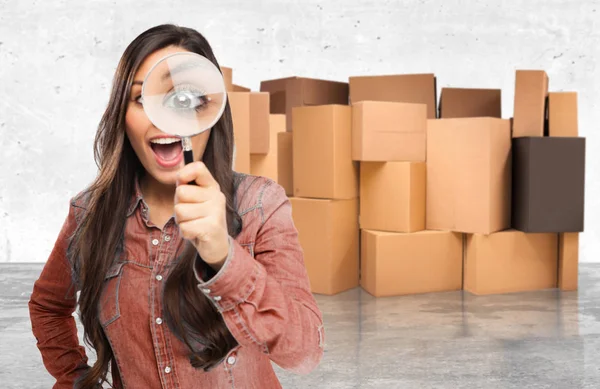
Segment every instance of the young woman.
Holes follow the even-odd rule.
[[[68,215],[48,260],[35,286],[29,304],[32,326],[45,367],[56,380],[53,389],[98,388],[105,382],[119,389],[281,388],[270,362],[300,374],[311,372],[322,359],[324,336],[321,313],[311,293],[289,201],[282,187],[269,179],[232,172],[233,128],[229,104],[214,128],[192,138],[195,162],[184,166],[180,139],[164,134],[148,120],[140,100],[142,80],[155,63],[167,54],[184,51],[200,54],[219,66],[206,39],[195,30],[165,24],[144,32],[129,45],[118,65],[108,106],[99,125],[94,147],[99,173],[92,185],[71,200]],[[98,357],[91,367],[79,342],[73,313],[78,302],[85,340],[95,351]]]

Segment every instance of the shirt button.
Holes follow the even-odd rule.
[[[235,364],[236,360],[236,357],[233,355],[232,355],[228,357],[227,362],[230,366],[231,365]]]
[[[161,281],[163,279],[162,274],[161,276],[160,274],[156,276],[156,280]]]
[[[161,318],[157,318],[156,321],[157,324],[160,325],[163,323],[163,322]]]
[[[201,289],[203,293],[208,294],[212,291],[211,290],[206,288],[205,289]]]
[[[156,246],[159,244],[159,240],[157,239],[153,239],[152,242],[153,245]]]
[[[220,301],[221,300],[221,296],[214,296],[213,300],[214,299],[216,301]]]
[[[167,235],[164,237],[164,240],[168,242],[169,241],[171,240],[171,236]]]
[[[167,366],[164,371],[166,372],[164,373],[168,373],[167,374],[171,372],[171,368],[168,366]]]

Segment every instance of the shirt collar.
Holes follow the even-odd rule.
[[[143,210],[147,210],[147,206],[143,198],[140,185],[140,174],[136,173],[135,177],[134,192],[131,197],[130,202],[127,213],[127,217],[131,216],[135,211],[139,204],[142,204]]]

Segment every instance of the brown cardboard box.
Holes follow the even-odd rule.
[[[463,251],[462,234],[443,231],[424,231],[413,233],[394,233],[366,230],[362,229],[361,234],[361,287],[374,296],[387,296],[460,290],[462,285],[463,259]]]
[[[260,91],[266,92],[270,92],[270,112],[278,114],[286,114],[286,127],[287,131],[292,131],[292,114],[294,106],[295,107],[338,104],[336,105],[348,105],[348,83],[308,78],[296,77],[278,79],[262,81],[260,85]]]
[[[232,91],[237,92],[251,92],[251,89],[249,88],[244,87],[239,85],[233,84],[232,85]]]
[[[287,195],[289,196],[293,196],[293,143],[293,133],[289,132],[280,132],[278,135],[278,141],[277,145],[278,149],[278,160],[277,165],[278,177],[277,182],[284,188]]]
[[[561,233],[559,236],[559,260],[558,287],[564,291],[574,291],[578,289],[578,273],[579,251],[579,233]]]
[[[437,100],[436,85],[436,79],[434,74],[408,74],[404,75],[357,76],[349,77],[350,91],[350,101],[352,105],[362,101],[384,101],[410,103],[427,104],[427,117],[430,119],[436,118],[436,104]]]
[[[514,105],[513,137],[540,136],[544,136],[544,132],[546,113],[546,103],[548,95],[548,88],[549,80],[546,72],[541,70],[516,70]]]
[[[439,109],[439,118],[446,118],[484,117],[492,117],[501,118],[501,89],[446,88],[442,88]]]
[[[365,229],[395,232],[412,232],[425,230],[426,163],[422,162],[361,162],[360,167],[360,229]]]
[[[533,233],[554,232],[582,232],[584,228],[586,138],[578,137],[521,137],[512,140],[513,169],[512,190],[512,227],[520,231]]]
[[[228,92],[228,98],[231,109],[233,123],[235,148],[234,163],[233,170],[242,173],[250,174],[250,94],[245,92]]]
[[[302,197],[336,199],[347,199],[358,197],[359,192],[358,181],[359,170],[357,162],[352,161],[351,154],[352,135],[351,130],[351,107],[342,105],[325,105],[310,107],[296,107],[293,111],[293,126],[294,130],[293,145],[293,180],[295,197]]]
[[[267,154],[270,150],[269,112],[269,94],[265,92],[249,92],[250,96],[250,154]]]
[[[291,198],[293,219],[299,234],[300,243],[304,252],[304,259],[311,285],[311,292],[321,294],[332,295],[359,286],[359,240],[358,215],[358,199],[338,200]]]
[[[510,227],[511,198],[511,144],[509,120],[494,118],[457,118],[453,119],[434,119],[428,121],[427,146],[427,184],[426,207],[426,228],[430,229],[487,234]]]
[[[427,105],[423,104],[418,104],[391,102],[383,102],[363,101],[352,105],[352,158],[356,161],[425,161],[426,151]]]
[[[480,295],[530,291],[557,287],[557,268],[558,264],[557,241],[557,234],[528,234],[513,230],[506,230],[489,235],[475,234],[467,235],[465,258],[464,289],[471,293]]]
[[[556,137],[578,137],[578,96],[577,92],[550,92],[548,101],[549,131],[549,136]]]
[[[227,92],[232,91],[234,91],[232,79],[232,68],[226,67],[220,67],[224,79],[225,85],[225,87]]]
[[[251,174],[254,175],[267,177],[279,183],[278,164],[279,166],[278,157],[278,134],[285,131],[285,115],[277,114],[270,114],[269,120],[270,120],[269,126],[270,132],[270,144],[273,145],[267,154],[251,154]]]

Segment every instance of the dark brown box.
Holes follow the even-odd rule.
[[[343,105],[348,105],[349,93],[349,84],[341,82],[317,79],[297,77],[291,77],[278,79],[262,81],[260,85],[260,92],[270,92],[270,114],[286,114],[286,131],[292,132],[292,108],[296,107],[334,104]]]
[[[501,118],[501,89],[450,88],[442,88],[439,106],[439,118],[489,117]]]
[[[522,137],[512,139],[513,166],[512,219],[512,228],[525,232],[537,233],[548,232],[582,232],[584,227],[585,142],[585,138],[579,137]]]
[[[436,78],[434,74],[404,74],[402,75],[353,76],[349,77],[350,93],[350,101],[352,105],[362,101],[380,101],[410,103],[423,104],[427,104],[427,119],[435,119],[437,115],[437,93]]]

